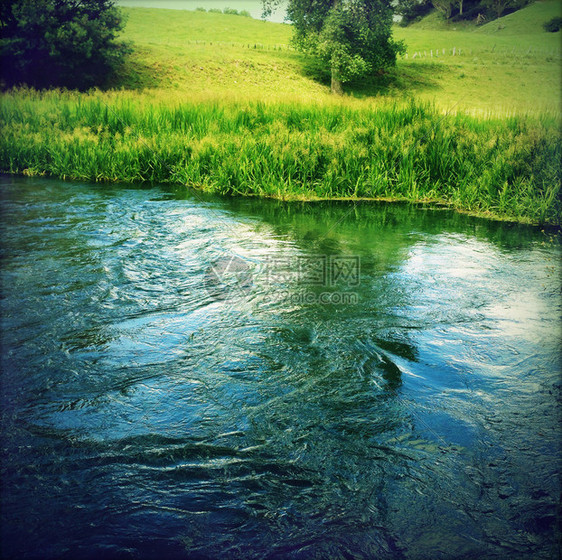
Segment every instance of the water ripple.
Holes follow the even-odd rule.
[[[501,225],[444,211],[433,213],[399,205],[357,205],[352,213],[342,204],[296,204],[234,199],[197,199],[184,192],[60,183],[56,181],[3,178],[1,231],[2,283],[2,553],[17,558],[70,558],[331,559],[343,558],[555,558],[560,488],[560,298],[560,245],[532,228]],[[361,274],[356,304],[345,305],[298,299],[305,293],[316,295],[339,286],[302,286],[295,274],[295,263],[334,255],[360,258]],[[208,270],[226,256],[243,260],[251,280],[239,283],[208,279]]]

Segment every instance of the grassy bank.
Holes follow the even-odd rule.
[[[82,94],[50,92],[17,91],[4,96],[0,118],[5,124],[0,145],[0,169],[11,173],[42,174],[82,180],[136,182],[141,181],[191,185],[211,192],[291,198],[378,197],[412,200],[440,200],[460,209],[537,222],[561,223],[560,193],[562,147],[554,119],[483,119],[460,114],[446,115],[426,104],[372,104],[351,100],[307,104],[302,102],[178,101],[166,96],[160,101],[154,95],[124,92]]]
[[[556,1],[538,3],[480,28],[452,29],[430,19],[412,28],[397,28],[394,33],[408,45],[408,53],[390,73],[359,84],[348,84],[344,98],[334,99],[313,60],[290,48],[291,27],[224,14],[136,8],[126,10],[129,20],[123,37],[133,42],[136,50],[116,83],[120,90],[85,94],[20,90],[3,93],[0,105],[0,171],[98,181],[178,183],[216,192],[289,198],[381,198],[442,201],[462,210],[537,223],[561,224],[560,33],[545,33],[541,22],[560,9]]]

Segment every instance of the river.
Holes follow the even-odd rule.
[[[255,199],[221,198],[169,187],[123,187],[4,176],[1,180],[2,470],[2,558],[344,559],[557,558],[559,533],[561,380],[560,375],[560,245],[558,235],[538,228],[484,220],[441,209],[386,203],[290,203]]]

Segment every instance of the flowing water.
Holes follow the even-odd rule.
[[[132,188],[4,177],[1,184],[2,376],[2,558],[330,559],[557,558],[559,547],[561,377],[560,373],[560,244],[557,235],[540,229],[473,218],[444,210],[394,204],[286,203],[253,199],[223,199],[164,188]]]

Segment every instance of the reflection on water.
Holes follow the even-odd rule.
[[[139,189],[2,178],[2,554],[9,558],[504,558],[556,558],[560,463],[560,247],[556,235],[528,227],[488,222],[449,212],[403,205],[322,203],[292,204],[260,200],[214,198],[161,189]],[[294,266],[321,257],[358,258],[361,282],[303,283]],[[209,290],[208,274],[222,257],[234,255],[248,264],[252,281],[232,286],[220,278]],[[345,305],[294,297],[327,292],[355,293],[357,302]]]

